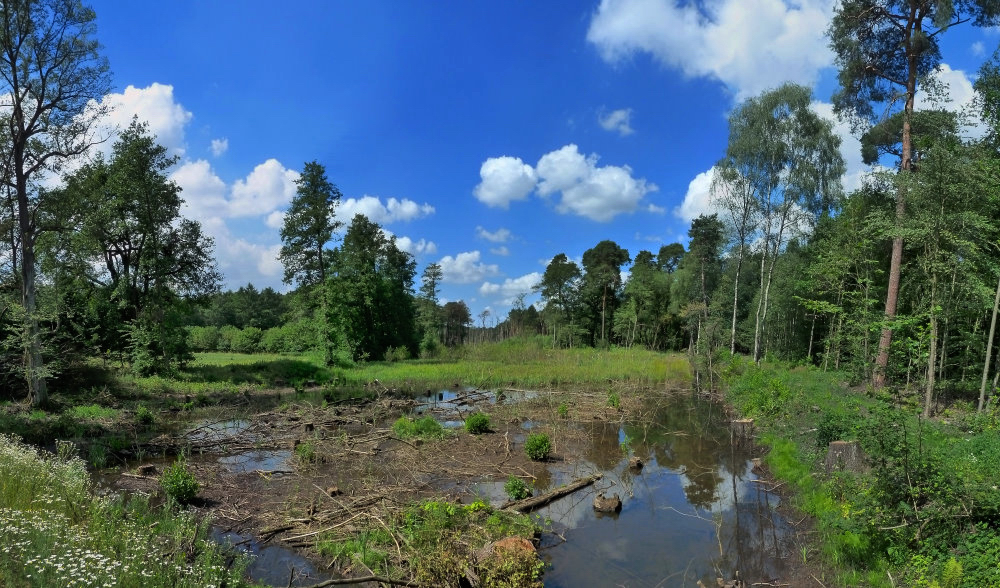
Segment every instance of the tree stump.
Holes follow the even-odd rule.
[[[603,493],[599,493],[594,500],[593,507],[595,511],[602,513],[617,513],[621,511],[622,507],[622,503],[618,495],[615,494],[610,497],[605,497]]]
[[[829,474],[838,471],[862,472],[867,469],[866,459],[858,441],[834,441],[829,444],[828,452],[824,463],[826,472]]]
[[[733,444],[739,446],[752,444],[754,432],[754,419],[738,419],[730,422],[731,439]]]

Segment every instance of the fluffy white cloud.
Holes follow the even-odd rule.
[[[275,229],[279,229],[283,227],[284,223],[285,215],[285,211],[274,211],[269,214],[265,220],[265,224],[270,228]]]
[[[540,181],[538,188],[539,193],[544,196],[560,191],[562,196],[557,206],[558,212],[575,214],[601,222],[609,221],[619,214],[634,211],[646,194],[658,188],[644,179],[632,178],[632,169],[627,166],[597,166],[598,157],[594,154],[586,157],[581,154],[575,144],[570,144],[545,155],[539,160],[536,170]]]
[[[480,173],[481,181],[474,190],[474,194],[477,199],[491,207],[498,207],[506,209],[512,201],[526,199],[535,186],[536,180],[535,173],[531,166],[526,164],[519,158],[507,156],[488,158],[481,166]]]
[[[510,252],[507,246],[500,246],[499,247],[490,249],[490,252],[496,255],[503,256],[509,256]]]
[[[254,216],[267,214],[290,202],[296,191],[295,181],[300,177],[297,171],[287,169],[277,160],[272,158],[258,165],[254,169],[245,179],[238,180],[231,186],[230,215],[235,217],[244,216]]]
[[[278,284],[284,268],[278,258],[282,244],[268,244],[254,243],[232,234],[224,220],[218,217],[199,218],[206,233],[215,239],[215,258],[225,278],[225,287],[234,288],[252,281],[259,285],[264,281],[265,285]]]
[[[359,198],[349,198],[341,202],[337,209],[337,218],[348,225],[356,214],[361,214],[373,222],[381,224],[385,224],[400,221],[407,221],[427,216],[435,212],[434,207],[426,203],[419,205],[414,201],[407,199],[388,198],[384,205],[378,197],[366,195]]]
[[[542,278],[541,272],[533,272],[514,279],[507,278],[502,284],[491,283],[487,281],[482,284],[479,289],[480,296],[489,296],[500,295],[504,297],[502,304],[509,305],[513,303],[520,294],[529,294]]]
[[[396,246],[401,250],[409,253],[415,256],[422,254],[435,254],[437,251],[437,245],[432,241],[428,241],[422,238],[416,241],[406,236],[395,237]]]
[[[489,276],[496,276],[499,272],[499,267],[494,264],[486,264],[481,262],[481,253],[478,250],[460,253],[455,256],[445,256],[438,262],[442,271],[442,281],[446,283],[466,284],[478,282]]]
[[[225,183],[216,175],[207,161],[203,160],[186,162],[173,170],[169,178],[181,187],[181,196],[184,201],[183,215],[196,220],[200,220],[210,217],[217,217],[228,216],[229,204],[227,198],[228,189]]]
[[[699,174],[690,182],[683,201],[673,212],[677,216],[689,222],[703,214],[710,214],[716,211],[711,201],[711,185],[715,171],[714,167]]]
[[[601,127],[608,131],[617,132],[622,136],[626,136],[635,132],[630,125],[630,119],[632,112],[631,108],[615,110],[609,113],[599,115],[598,120]]]
[[[229,146],[227,138],[222,138],[220,139],[215,139],[211,140],[210,149],[214,157],[218,157],[222,155],[227,151]]]
[[[506,228],[500,228],[493,232],[487,230],[481,226],[476,226],[476,233],[477,237],[495,243],[502,243],[506,242],[511,238],[512,234],[510,230]]]
[[[833,12],[834,0],[716,0],[680,3],[673,0],[603,0],[591,19],[587,39],[596,46],[605,60],[613,63],[620,62],[638,52],[648,53],[667,67],[675,68],[692,77],[710,77],[719,80],[735,90],[740,99],[790,80],[812,86],[819,70],[832,64],[832,56],[825,33]]]
[[[156,136],[158,142],[173,154],[183,155],[186,149],[185,138],[185,127],[194,115],[185,109],[182,105],[174,100],[173,85],[154,83],[144,89],[128,85],[122,93],[112,93],[105,96],[101,104],[111,108],[107,120],[109,135],[116,129],[125,129],[136,115],[140,121],[148,123],[150,132]],[[102,145],[101,150],[109,152],[114,140],[109,140]]]

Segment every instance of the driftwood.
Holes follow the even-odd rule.
[[[555,500],[592,484],[602,478],[602,474],[598,473],[589,477],[576,480],[571,483],[536,497],[532,497],[517,501],[510,501],[501,506],[501,510],[512,510],[524,513],[531,511],[546,505]]]

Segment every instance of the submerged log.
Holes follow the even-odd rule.
[[[595,511],[602,513],[617,513],[621,511],[622,507],[622,503],[618,495],[614,494],[610,497],[605,497],[603,493],[599,493],[594,500],[593,507]]]
[[[602,474],[599,473],[589,477],[578,479],[571,483],[541,495],[517,501],[510,501],[501,506],[501,510],[512,510],[524,513],[531,511],[546,505],[555,500],[592,484],[602,478]]]

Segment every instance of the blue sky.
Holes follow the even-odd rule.
[[[739,100],[789,80],[815,87],[816,110],[827,115],[836,76],[824,34],[834,4],[826,0],[711,0],[679,6],[672,0],[627,0],[487,3],[475,2],[134,2],[103,0],[92,4],[98,15],[98,37],[111,64],[116,90],[105,100],[117,107],[110,122],[123,126],[137,113],[180,160],[171,175],[182,186],[186,215],[200,221],[216,241],[216,254],[228,289],[249,283],[282,289],[278,228],[304,161],[318,160],[344,195],[343,215],[361,212],[384,227],[417,259],[419,273],[431,261],[445,267],[444,300],[464,299],[476,315],[485,309],[502,318],[518,292],[528,292],[554,254],[563,253],[574,259],[603,239],[612,239],[632,253],[685,239],[691,217],[711,209],[708,190],[712,165],[723,155],[727,137],[726,114]],[[964,26],[945,34],[943,79],[948,81],[957,106],[968,103],[975,69],[998,45],[1000,34]],[[849,167],[845,185],[855,186],[862,171],[856,142],[840,124]]]

